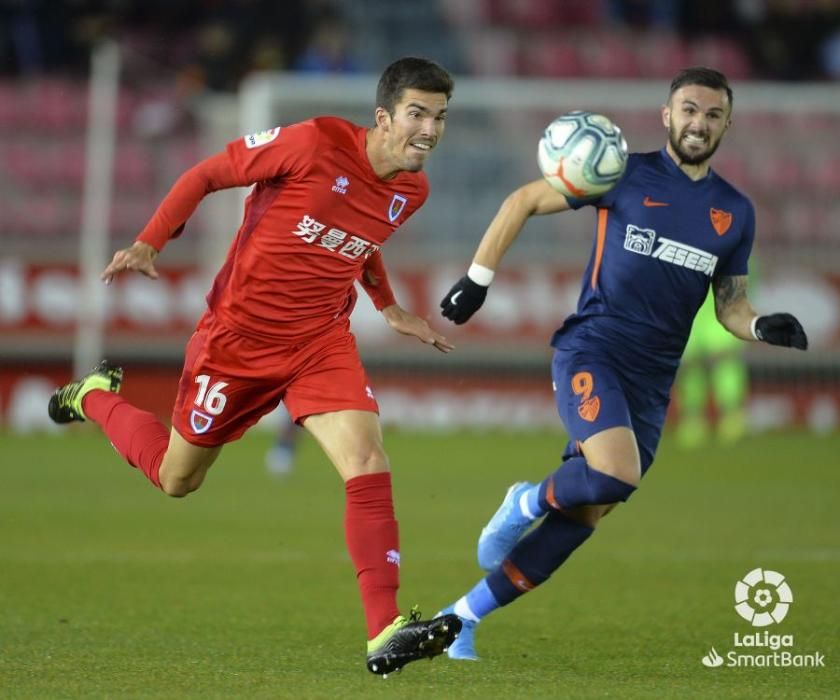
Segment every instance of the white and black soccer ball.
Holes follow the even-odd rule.
[[[577,199],[583,199],[601,195],[608,191],[619,181],[626,167],[628,154],[628,147],[619,127],[606,117],[592,112],[576,110],[559,116],[547,126],[538,146],[538,162],[541,173],[553,188],[565,195]]]

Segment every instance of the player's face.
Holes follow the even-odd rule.
[[[708,160],[713,155],[730,123],[731,107],[725,90],[719,90],[697,85],[685,85],[674,92],[668,104],[663,107],[662,114],[663,122],[668,130],[670,148],[683,164],[698,165]]]
[[[388,158],[395,169],[415,172],[422,170],[426,160],[443,135],[447,108],[447,99],[444,93],[432,93],[408,88],[403,93],[400,101],[395,107],[393,116],[384,110],[377,114],[385,133],[385,150]]]

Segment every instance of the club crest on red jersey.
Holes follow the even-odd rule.
[[[190,424],[194,433],[199,434],[207,432],[210,428],[213,422],[213,417],[207,415],[197,410],[192,410],[190,417]]]
[[[389,219],[392,223],[399,217],[407,203],[406,197],[398,194],[394,194],[389,207],[388,214]]]

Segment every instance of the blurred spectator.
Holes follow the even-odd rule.
[[[257,70],[286,70],[293,64],[305,46],[307,7],[312,3],[299,0],[279,2],[275,0],[237,0],[233,3],[227,0],[217,3],[223,6],[235,5],[234,17],[230,17],[230,21],[234,23],[240,41],[243,60],[240,77]]]
[[[342,73],[357,72],[361,69],[351,53],[352,43],[346,20],[334,6],[326,6],[319,11],[309,38],[309,43],[292,66],[294,70],[306,72]]]
[[[89,44],[111,31],[115,15],[97,3],[80,0],[58,3],[47,0],[3,0],[0,4],[0,73],[28,75],[49,72],[75,72],[86,69]]]
[[[0,0],[0,74],[87,73],[89,47],[103,36],[116,35],[142,59],[181,74],[194,90],[232,91],[249,71],[287,69],[323,72],[353,72],[373,61],[387,60],[395,51],[454,55],[466,50],[481,37],[505,32],[525,48],[542,33],[567,46],[599,44],[598,35],[607,43],[617,33],[629,38],[631,53],[643,53],[651,39],[665,34],[678,40],[691,55],[697,40],[750,56],[753,77],[789,80],[837,78],[840,73],[840,2],[836,0],[746,0],[700,3],[687,0],[599,0],[550,3],[545,0],[484,0],[473,13],[448,12],[449,24],[441,19],[446,2],[418,3],[413,0],[360,0],[355,3],[338,3],[321,0],[144,0]],[[574,33],[577,26],[587,27],[586,38]]]
[[[749,27],[744,23],[748,21],[748,16],[744,10],[745,2],[712,2],[698,3],[687,0],[681,0],[674,5],[679,5],[678,16],[678,29],[685,38],[691,40],[696,38],[710,36],[742,38],[749,31]],[[747,4],[752,0],[745,0]]]
[[[840,28],[837,28],[834,33],[827,38],[823,43],[821,47],[820,57],[823,70],[827,78],[834,80],[840,80]]]
[[[267,0],[229,0],[214,3],[204,13],[204,20],[197,30],[197,45],[194,59],[184,70],[185,78],[197,89],[227,92],[235,91],[244,76],[255,70],[286,70],[300,51],[304,25],[304,15],[301,1],[288,1],[281,4]]]
[[[22,74],[27,74],[39,72],[43,70],[45,62],[44,50],[38,25],[38,17],[33,3],[20,2],[4,2],[0,7],[0,25],[4,28],[0,38],[0,50],[3,54],[4,64],[9,62],[16,66]]]
[[[764,78],[790,80],[824,78],[832,77],[831,73],[830,50],[832,38],[840,31],[840,3],[835,0],[817,0],[807,3],[796,0],[765,0],[759,3],[749,3],[754,23],[748,38],[757,75]]]
[[[46,0],[0,0],[0,73],[19,75],[38,73],[87,73],[90,47],[104,36],[117,36],[129,53],[137,51],[137,56],[128,56],[142,65],[144,61],[184,74],[187,83],[197,88],[221,91],[235,90],[244,74],[252,70],[288,68],[300,53],[304,39],[304,3],[300,0],[289,0],[279,3],[274,0],[181,0],[175,3],[163,0],[67,0],[58,3]]]
[[[661,28],[671,30],[676,28],[678,24],[681,3],[673,0],[610,0],[607,4],[607,11],[610,18],[614,23],[626,25],[635,28]]]
[[[268,35],[262,35],[254,41],[247,60],[245,72],[275,70],[283,70],[288,68],[288,59],[289,49],[278,36]]]
[[[220,20],[213,20],[198,28],[195,61],[187,67],[187,73],[193,80],[196,88],[212,91],[235,91],[239,80],[241,58],[237,55],[238,43],[234,28]]]

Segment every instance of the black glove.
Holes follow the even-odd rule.
[[[808,340],[805,332],[800,322],[792,315],[788,313],[777,313],[758,317],[755,322],[755,334],[758,340],[774,345],[797,348],[801,350],[806,350],[808,346]]]
[[[465,323],[482,305],[486,297],[488,288],[473,281],[469,276],[465,275],[454,285],[440,303],[443,316],[459,325]]]

